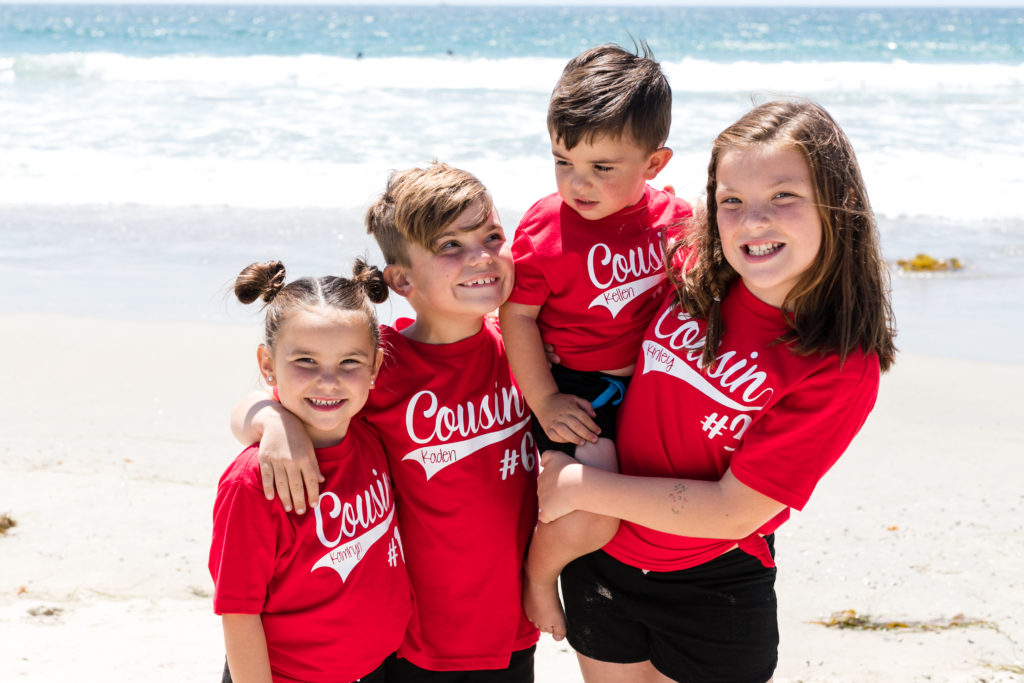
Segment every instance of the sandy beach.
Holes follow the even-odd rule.
[[[210,608],[211,581],[206,566],[211,509],[217,477],[238,449],[227,429],[228,412],[239,395],[255,384],[256,324],[121,322],[56,315],[8,314],[0,316],[0,353],[7,359],[0,445],[0,512],[16,523],[0,537],[0,670],[4,681],[218,681],[223,654],[219,621]],[[877,407],[855,444],[820,485],[810,505],[778,532],[781,659],[775,681],[1008,681],[1024,679],[1024,498],[1017,473],[1024,443],[1018,387],[1024,385],[1024,366],[960,361],[904,353],[883,383]],[[547,683],[580,680],[572,651],[544,636],[538,650],[537,681]],[[846,609],[885,629],[837,629],[820,624]]]
[[[390,172],[440,159],[474,173],[490,188],[509,236],[531,203],[555,190],[545,116],[552,87],[570,56],[600,43],[646,41],[660,60],[673,88],[672,163],[655,181],[693,199],[704,191],[710,141],[754,103],[792,95],[809,96],[827,107],[854,143],[890,264],[901,352],[863,431],[810,500],[776,535],[781,641],[777,683],[1024,682],[1024,303],[1024,205],[1011,199],[1024,187],[1024,0],[944,7],[831,6],[851,3],[665,2],[308,2],[225,3],[12,3],[0,4],[0,353],[5,360],[0,397],[0,682],[219,682],[224,659],[220,619],[213,614],[207,558],[216,481],[240,448],[228,431],[229,410],[256,382],[257,316],[224,296],[235,275],[246,263],[280,258],[293,276],[348,272],[355,256],[382,263],[362,219]],[[573,651],[543,636],[537,656],[537,683],[581,682]],[[900,272],[894,263],[921,253],[964,263],[957,272]],[[409,313],[397,296],[379,309],[382,321]]]

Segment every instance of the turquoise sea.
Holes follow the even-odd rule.
[[[922,251],[939,258],[958,257],[966,267],[955,273],[911,275],[892,269],[902,349],[1019,362],[1015,349],[1024,347],[1024,165],[1024,9],[636,8],[66,5],[0,5],[0,267],[5,275],[0,310],[67,312],[116,317],[233,320],[241,314],[223,299],[223,286],[249,261],[281,257],[295,274],[345,270],[353,255],[377,253],[363,233],[360,216],[391,170],[442,159],[476,172],[491,189],[509,230],[527,206],[554,188],[544,119],[547,96],[567,58],[597,43],[647,41],[669,75],[674,93],[671,165],[659,179],[689,198],[699,199],[710,140],[753,103],[777,96],[808,95],[828,107],[853,139],[879,219],[887,257],[894,261]]]

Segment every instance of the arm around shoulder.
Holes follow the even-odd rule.
[[[232,433],[245,445],[260,442],[259,459],[264,495],[272,500],[276,492],[286,510],[292,509],[301,514],[305,512],[307,500],[310,507],[317,504],[320,484],[324,479],[320,472],[312,443],[301,421],[265,392],[256,391],[248,395],[234,409],[231,420]]]
[[[263,435],[264,422],[269,413],[285,411],[266,391],[257,390],[252,392],[243,398],[235,407],[231,415],[231,429],[233,436],[246,446],[260,441]]]

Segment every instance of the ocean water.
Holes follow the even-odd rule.
[[[710,140],[753,104],[776,96],[805,95],[826,105],[854,141],[891,261],[924,252],[939,258],[958,257],[966,267],[954,273],[905,274],[893,265],[894,292],[902,349],[1017,362],[1024,337],[1024,124],[1024,9],[603,8],[0,5],[0,265],[5,275],[0,310],[44,310],[136,318],[237,319],[243,314],[224,297],[225,286],[248,261],[281,258],[294,274],[344,271],[353,256],[378,254],[362,229],[362,214],[390,171],[441,159],[474,171],[489,186],[510,231],[528,205],[554,188],[545,120],[547,97],[567,58],[601,42],[646,41],[663,64],[673,88],[672,162],[656,183],[672,183],[685,198],[700,198]]]

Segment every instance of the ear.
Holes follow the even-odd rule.
[[[384,357],[383,352],[379,347],[376,352],[373,368],[370,380],[371,380],[371,388],[375,381],[380,369]]]
[[[273,359],[268,348],[265,344],[260,344],[257,350],[258,363],[262,376],[269,386],[275,386],[277,380],[274,376],[274,372]]]
[[[662,171],[673,156],[673,151],[667,147],[661,147],[653,152],[649,157],[647,165],[645,169],[644,176],[645,180],[652,180]]]
[[[401,296],[408,297],[412,287],[412,285],[408,278],[405,267],[397,264],[392,264],[385,267],[383,274],[384,280],[392,291]]]

